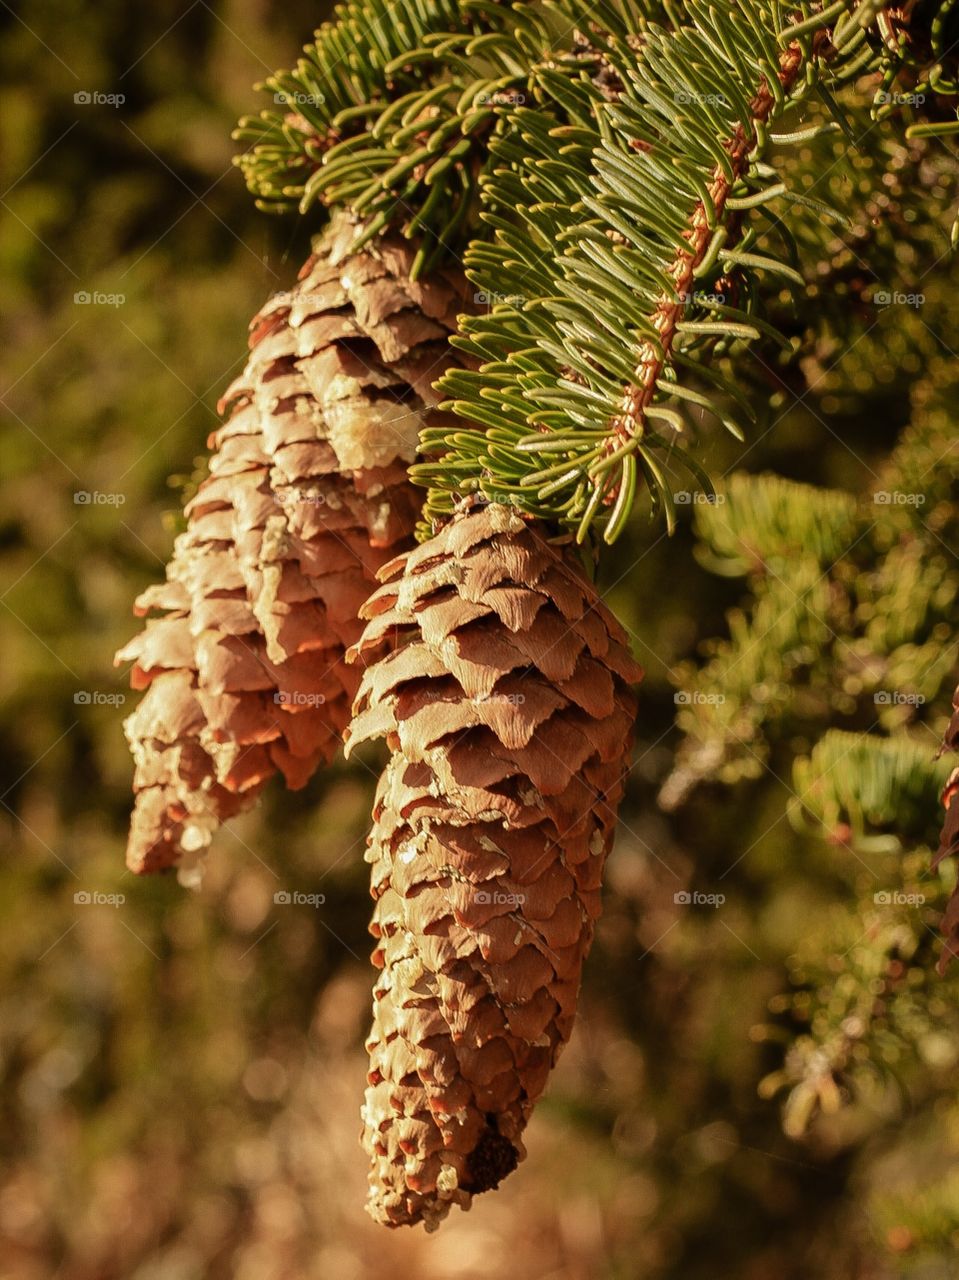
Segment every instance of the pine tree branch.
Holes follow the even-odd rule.
[[[775,744],[821,732],[830,723],[879,727],[890,735],[919,724],[938,734],[943,696],[954,684],[957,659],[955,603],[959,595],[959,573],[947,552],[959,533],[959,493],[951,406],[957,389],[954,363],[940,358],[913,390],[913,421],[859,503],[849,495],[764,476],[733,475],[716,504],[696,504],[697,559],[714,574],[746,577],[751,600],[729,615],[729,636],[711,644],[707,662],[682,664],[676,675],[678,722],[685,735],[660,802],[673,809],[706,777],[728,783],[757,774]]]
[[[794,821],[802,827],[810,823],[827,838],[895,852],[924,843],[928,845],[933,837],[934,802],[946,770],[929,752],[926,740],[902,733],[889,737],[830,729],[818,741],[809,756],[795,760],[792,778],[797,798],[790,811]]]
[[[519,110],[493,145],[499,164],[483,187],[489,222],[496,228],[492,246],[474,246],[467,264],[482,292],[503,291],[489,314],[464,324],[464,345],[483,365],[478,373],[458,375],[444,383],[452,410],[485,426],[448,440],[425,435],[422,450],[444,454],[442,462],[416,467],[415,478],[432,485],[426,515],[442,520],[456,495],[477,490],[574,527],[581,541],[602,513],[608,542],[623,529],[640,478],[672,524],[671,492],[659,459],[679,459],[703,483],[702,473],[675,441],[683,417],[668,401],[712,410],[718,397],[698,393],[681,374],[693,371],[736,401],[736,390],[709,361],[761,334],[783,341],[755,310],[756,271],[803,283],[792,267],[754,251],[755,235],[743,229],[743,198],[775,199],[783,188],[755,181],[770,143],[768,125],[818,84],[826,58],[836,63],[826,26],[771,27],[766,5],[742,0],[724,14],[695,3],[686,6],[690,24],[670,33],[651,26],[643,38],[640,59],[622,69],[622,92],[610,103],[580,84],[564,104],[576,127],[553,130]],[[743,279],[747,310],[698,291],[733,271]],[[519,236],[493,208],[514,211]],[[615,299],[612,311],[597,313],[597,297]],[[582,192],[584,167],[597,194]],[[740,428],[725,414],[722,420],[739,435]]]
[[[789,962],[791,989],[769,1002],[776,1021],[754,1029],[754,1039],[787,1044],[781,1066],[760,1081],[759,1094],[769,1099],[784,1091],[783,1127],[788,1136],[798,1139],[809,1133],[819,1115],[829,1115],[858,1104],[892,1119],[899,1114],[893,1099],[929,1085],[929,1069],[922,1052],[932,1036],[955,1035],[959,1027],[952,1004],[942,998],[942,986],[931,978],[934,935],[931,925],[943,886],[924,877],[919,853],[878,883],[872,876],[863,878],[863,894],[851,909],[844,906],[818,913],[818,924]]]
[[[348,153],[355,161],[370,137],[371,127],[388,105],[431,86],[432,58],[426,66],[416,52],[430,34],[447,36],[473,28],[473,12],[456,0],[351,0],[336,6],[334,19],[320,27],[293,70],[276,72],[257,87],[272,94],[277,108],[242,118],[233,137],[250,145],[236,160],[260,208],[268,212],[307,211],[321,192],[317,175]],[[367,180],[390,162],[388,156],[374,148],[375,156],[364,158]]]
[[[679,462],[707,489],[709,481],[678,441],[687,412],[715,411],[738,394],[721,364],[761,336],[791,346],[757,309],[767,278],[802,288],[803,273],[777,253],[758,252],[766,209],[808,201],[781,181],[767,153],[809,140],[809,128],[772,132],[782,114],[815,93],[847,136],[851,126],[833,91],[868,72],[889,82],[948,52],[940,5],[923,50],[924,17],[872,0],[787,7],[778,0],[739,0],[724,9],[696,0],[664,6],[652,0],[554,0],[505,7],[493,0],[355,1],[339,9],[295,72],[273,78],[283,93],[303,85],[315,136],[305,143],[296,112],[246,124],[254,148],[243,164],[262,199],[350,207],[367,217],[366,237],[396,225],[422,240],[413,275],[472,240],[468,258],[478,295],[493,299],[489,316],[463,324],[463,345],[483,366],[444,384],[452,409],[468,423],[462,433],[424,436],[423,452],[443,460],[419,466],[416,478],[430,487],[428,518],[443,521],[459,498],[477,493],[573,528],[582,541],[598,520],[610,542],[622,531],[640,487],[673,524],[670,466]],[[721,411],[720,421],[740,436],[738,419]],[[740,392],[737,407],[749,417],[751,405]]]
[[[790,92],[808,56],[798,42],[792,42],[781,57],[777,74],[782,93],[776,95],[766,81],[761,81],[750,103],[751,129],[740,124],[723,145],[729,156],[728,165],[717,165],[708,188],[711,209],[708,213],[705,200],[700,201],[693,212],[687,234],[688,246],[682,249],[667,273],[675,282],[675,292],[662,296],[649,322],[659,339],[656,343],[646,341],[641,349],[634,382],[625,389],[622,411],[609,423],[609,452],[644,431],[647,411],[670,359],[678,328],[687,309],[687,302],[708,252],[717,238],[727,203],[736,184],[748,171],[750,154],[757,145],[759,134],[781,96]],[[816,33],[816,43],[821,47],[826,37],[823,31]]]
[[[659,0],[587,5],[580,0],[548,0],[510,7],[494,0],[353,0],[337,7],[335,21],[323,25],[293,71],[276,73],[260,86],[293,108],[289,113],[267,112],[243,119],[233,137],[252,144],[237,160],[261,208],[273,212],[345,206],[371,219],[357,248],[392,226],[423,241],[414,275],[441,259],[453,256],[477,229],[479,181],[490,155],[490,140],[516,105],[532,101],[551,114],[557,105],[537,88],[537,72],[547,65],[562,79],[587,74],[616,81],[616,72],[604,58],[603,47],[612,38],[631,39],[652,16],[665,17]]]
[[[757,1030],[757,1038],[789,1040],[782,1067],[762,1080],[759,1091],[768,1098],[788,1088],[783,1117],[785,1132],[797,1139],[806,1133],[818,1112],[832,1113],[860,1098],[869,1103],[894,1076],[903,1084],[922,1062],[922,1047],[927,1038],[957,1025],[932,978],[936,915],[946,891],[942,878],[928,875],[925,850],[914,847],[930,837],[929,818],[944,769],[931,760],[925,742],[900,737],[887,739],[829,731],[806,758],[796,762],[794,782],[806,816],[831,844],[869,856],[868,864],[859,857],[861,896],[851,909],[844,904],[818,913],[820,924],[789,962],[792,990],[770,1002],[773,1013],[787,1014],[804,1029],[794,1038],[773,1024]],[[882,854],[895,858],[884,866]]]

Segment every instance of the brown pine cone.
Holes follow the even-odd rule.
[[[600,887],[630,753],[636,699],[630,687],[642,674],[626,648],[626,637],[584,576],[568,539],[551,541],[543,528],[500,505],[458,513],[434,538],[384,566],[381,586],[362,609],[370,623],[352,654],[367,663],[346,745],[384,736],[393,754],[379,785],[367,858],[372,863],[376,980],[363,1136],[372,1162],[369,1213],[384,1225],[438,1224],[453,1203],[468,1207],[474,1194],[496,1187],[524,1155],[521,1134],[572,1027],[583,963],[600,909]]]
[[[940,838],[940,845],[933,862],[934,870],[945,857],[959,856],[959,766],[950,775],[943,792],[942,801],[945,811],[945,819]],[[938,963],[939,974],[944,974],[950,963],[959,953],[959,888],[955,888],[951,896],[940,924],[944,940],[944,947]],[[953,701],[954,713],[947,728],[940,754],[946,751],[959,752],[959,688],[957,688]]]
[[[132,685],[148,692],[125,725],[136,764],[135,801],[127,863],[139,873],[179,865],[183,879],[196,878],[200,858],[219,824],[253,803],[277,770],[294,789],[334,754],[348,719],[359,676],[342,658],[362,629],[357,614],[385,560],[410,541],[419,510],[419,494],[405,477],[424,418],[437,421],[432,384],[455,358],[447,340],[464,305],[464,280],[456,272],[414,284],[408,278],[414,255],[406,242],[390,237],[351,255],[356,228],[349,215],[337,216],[291,292],[274,297],[251,323],[250,358],[220,404],[231,416],[211,437],[210,473],[186,509],[189,528],[177,540],[165,583],[149,588],[135,604],[138,614],[162,613],[116,656],[119,663],[133,660]]]

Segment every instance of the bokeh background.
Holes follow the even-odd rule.
[[[370,761],[334,768],[299,795],[276,794],[221,835],[200,892],[122,869],[131,768],[120,724],[132,701],[111,654],[133,632],[132,597],[163,571],[179,501],[215,419],[214,403],[244,359],[247,319],[270,293],[289,286],[308,247],[308,227],[257,213],[232,162],[234,120],[258,106],[252,83],[292,59],[328,7],[298,0],[158,0],[153,5],[49,0],[43,5],[0,4],[0,376],[3,472],[0,703],[2,743],[0,901],[0,1276],[7,1280],[358,1280],[391,1274],[449,1280],[520,1276],[525,1280],[778,1280],[952,1276],[959,1231],[955,1036],[932,1043],[920,1074],[818,1123],[802,1140],[783,1136],[780,1100],[758,1086],[783,1060],[776,1038],[757,1032],[788,982],[787,960],[859,874],[846,851],[797,832],[784,818],[791,786],[775,761],[733,788],[703,788],[668,818],[655,802],[676,745],[673,671],[711,636],[743,591],[696,563],[688,520],[671,541],[639,522],[604,566],[603,580],[648,669],[635,766],[575,1035],[528,1132],[529,1159],[505,1185],[433,1235],[383,1232],[364,1215],[365,1163],[357,1142],[370,982],[364,838],[373,780]],[[921,362],[897,352],[895,316],[870,337],[871,364],[852,410],[822,400],[836,389],[778,391],[780,426],[749,446],[747,467],[859,490],[908,418],[908,390]],[[723,884],[724,910],[686,910],[674,894]],[[907,1220],[921,1198],[937,1248],[917,1250]],[[942,244],[922,243],[909,269],[943,277]],[[706,459],[719,472],[737,463],[740,447],[716,439]],[[281,889],[323,896],[321,907],[275,905]],[[926,720],[940,729],[948,707],[947,679]],[[926,354],[952,359],[941,329]]]

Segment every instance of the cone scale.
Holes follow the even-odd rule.
[[[464,282],[456,271],[414,285],[408,277],[414,255],[405,241],[389,237],[354,255],[356,224],[348,215],[337,215],[290,293],[278,295],[253,319],[248,364],[220,402],[230,417],[211,437],[210,472],[187,507],[188,528],[177,540],[165,583],[147,589],[135,604],[138,615],[153,615],[141,633],[118,653],[116,663],[132,662],[131,684],[147,693],[125,725],[135,763],[135,804],[127,862],[138,873],[178,866],[183,880],[196,880],[206,848],[220,824],[254,803],[269,778],[279,771],[289,787],[298,788],[335,752],[347,722],[359,675],[344,663],[344,651],[360,635],[359,608],[375,584],[377,569],[411,539],[421,503],[405,472],[424,421],[441,422],[431,384],[456,359],[447,341],[464,301]]]
[[[374,962],[377,966],[363,1140],[371,1160],[369,1213],[385,1225],[438,1224],[453,1204],[468,1208],[473,1195],[495,1187],[523,1157],[522,1131],[573,1026],[582,969],[600,907],[600,885],[628,765],[639,669],[629,654],[625,635],[585,577],[568,539],[551,540],[543,527],[500,505],[463,510],[429,541],[382,568],[382,585],[362,609],[369,624],[351,656],[366,664],[347,745],[382,737],[392,753],[378,788],[367,855],[372,867]]]

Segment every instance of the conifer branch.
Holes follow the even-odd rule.
[[[414,279],[431,264],[455,254],[477,229],[480,177],[490,156],[490,139],[517,104],[531,102],[549,113],[556,107],[537,86],[537,72],[547,64],[561,78],[602,72],[602,46],[607,39],[632,37],[662,6],[655,0],[585,6],[580,0],[552,0],[510,8],[495,0],[352,0],[337,7],[335,20],[322,26],[293,71],[275,73],[260,86],[291,109],[243,117],[233,137],[252,145],[236,159],[260,208],[273,213],[345,206],[370,220],[356,248],[393,226],[423,242],[414,269]],[[597,36],[598,48],[582,35],[580,20]]]
[[[310,109],[243,121],[239,135],[254,145],[240,162],[260,199],[272,208],[346,205],[366,217],[366,239],[394,225],[421,241],[413,276],[469,243],[468,261],[479,296],[491,299],[489,315],[463,324],[463,344],[481,366],[444,384],[453,410],[467,422],[463,432],[425,435],[422,450],[443,460],[421,464],[415,477],[429,487],[428,527],[448,517],[457,499],[477,492],[574,529],[581,541],[598,520],[609,542],[622,530],[641,486],[673,526],[671,464],[680,463],[708,490],[709,480],[679,443],[688,412],[712,411],[738,436],[743,428],[721,405],[738,399],[721,361],[761,336],[790,345],[757,309],[766,278],[802,287],[802,273],[775,251],[758,252],[765,210],[809,203],[768,161],[769,150],[806,142],[811,129],[773,130],[783,113],[815,94],[833,117],[831,127],[851,129],[833,91],[867,72],[889,85],[947,60],[945,3],[937,7],[929,31],[912,13],[872,0],[786,6],[779,0],[738,0],[727,8],[652,0],[549,0],[505,6],[493,0],[354,0],[341,6],[292,73],[277,73],[267,86]],[[947,89],[951,82],[942,68],[925,77]],[[595,299],[609,300],[615,315],[597,314]],[[749,418],[751,406],[740,394],[738,411]]]
[[[696,698],[679,696],[678,722],[685,735],[660,801],[675,808],[704,777],[729,783],[757,774],[775,744],[796,735],[819,733],[833,718],[894,734],[923,723],[938,737],[943,703],[954,685],[957,662],[955,603],[959,596],[959,572],[946,550],[959,538],[959,498],[952,405],[956,392],[956,372],[949,360],[938,359],[914,389],[912,419],[888,461],[858,503],[852,495],[785,481],[778,477],[734,474],[723,488],[720,503],[696,505],[697,559],[713,573],[746,579],[751,602],[729,614],[729,637],[711,643],[707,662],[681,664],[674,680],[679,691],[696,691]],[[865,342],[864,368],[876,357]]]
[[[794,41],[781,56],[777,72],[781,93],[776,95],[765,78],[761,79],[755,95],[749,103],[750,127],[738,124],[734,134],[722,143],[728,154],[728,163],[716,166],[704,197],[695,207],[685,237],[687,241],[666,273],[676,283],[674,292],[661,297],[649,323],[659,339],[642,343],[635,379],[625,390],[622,410],[610,421],[608,451],[644,432],[647,411],[669,362],[679,326],[686,311],[696,278],[716,237],[734,187],[748,171],[750,156],[779,96],[790,93],[804,64],[804,51],[798,41]],[[821,45],[823,33],[819,30],[817,40]]]
[[[790,961],[791,990],[770,1002],[771,1012],[801,1027],[798,1037],[785,1032],[788,1044],[782,1066],[761,1081],[760,1093],[768,1098],[786,1089],[783,1125],[790,1137],[803,1137],[820,1111],[827,1114],[859,1100],[874,1105],[892,1081],[906,1085],[922,1061],[922,1046],[929,1036],[957,1026],[956,1016],[932,978],[936,917],[947,888],[942,879],[928,874],[923,843],[931,838],[932,801],[945,770],[931,759],[925,742],[829,731],[806,759],[797,760],[793,778],[806,816],[834,846],[859,851],[856,864],[863,869],[859,899],[851,910],[844,904],[822,914],[820,925]],[[757,1029],[757,1038],[773,1041],[784,1037],[782,1022]]]
[[[928,1089],[928,1065],[923,1059],[923,1048],[931,1038],[959,1031],[954,1002],[942,999],[942,987],[933,979],[934,921],[943,886],[922,876],[920,853],[877,886],[873,876],[852,911],[844,906],[822,914],[819,926],[789,962],[791,988],[769,1002],[775,1020],[755,1029],[755,1039],[785,1043],[782,1065],[761,1080],[759,1094],[768,1099],[784,1092],[782,1124],[787,1135],[799,1139],[807,1134],[818,1118],[858,1104],[893,1118],[899,1113],[893,1099],[923,1083]]]
[[[436,87],[420,52],[427,36],[468,32],[476,27],[469,7],[454,0],[351,0],[336,6],[334,19],[322,25],[293,70],[276,72],[257,87],[271,93],[277,107],[241,119],[233,137],[249,146],[235,159],[262,211],[280,213],[296,210],[306,214],[316,202],[345,205],[360,213],[359,195],[371,182],[384,198],[391,196],[384,217],[383,200],[375,211],[381,216],[368,239],[390,226],[407,221],[408,203],[392,189],[391,178],[402,153],[376,142],[386,110],[419,102],[419,124],[408,135],[408,141],[430,140],[429,125],[436,122],[438,107],[424,116],[423,92]],[[408,177],[398,190],[411,199],[419,182]],[[401,124],[409,125],[410,112],[403,112]],[[363,178],[357,190],[356,174]]]
[[[459,433],[452,441],[426,434],[422,450],[443,455],[440,463],[419,465],[413,475],[433,487],[425,511],[434,521],[443,519],[457,495],[475,491],[573,527],[581,541],[600,516],[609,542],[622,531],[640,480],[672,525],[672,494],[661,462],[680,459],[707,488],[709,482],[677,442],[685,407],[715,409],[719,397],[689,386],[691,373],[749,414],[750,408],[714,364],[716,357],[762,335],[785,341],[756,313],[757,271],[802,284],[793,267],[755,251],[756,236],[745,225],[749,209],[787,194],[761,159],[770,146],[769,125],[820,83],[827,48],[831,65],[838,61],[822,16],[782,29],[767,6],[742,0],[725,14],[693,2],[686,7],[689,25],[670,32],[651,25],[643,36],[640,59],[621,69],[621,88],[612,102],[580,83],[563,104],[574,125],[551,129],[518,110],[492,145],[500,164],[484,182],[485,218],[495,230],[491,245],[474,245],[467,259],[473,281],[496,300],[490,314],[464,322],[462,345],[481,364],[478,373],[461,372],[443,382],[454,412],[483,426]],[[735,306],[708,290],[726,279],[745,302]],[[582,167],[587,166],[595,193],[582,194]],[[597,314],[595,298],[609,298],[613,312]],[[513,209],[519,223],[516,233],[500,211]],[[737,435],[742,431],[727,411],[721,418]],[[562,143],[558,164],[549,153]]]

